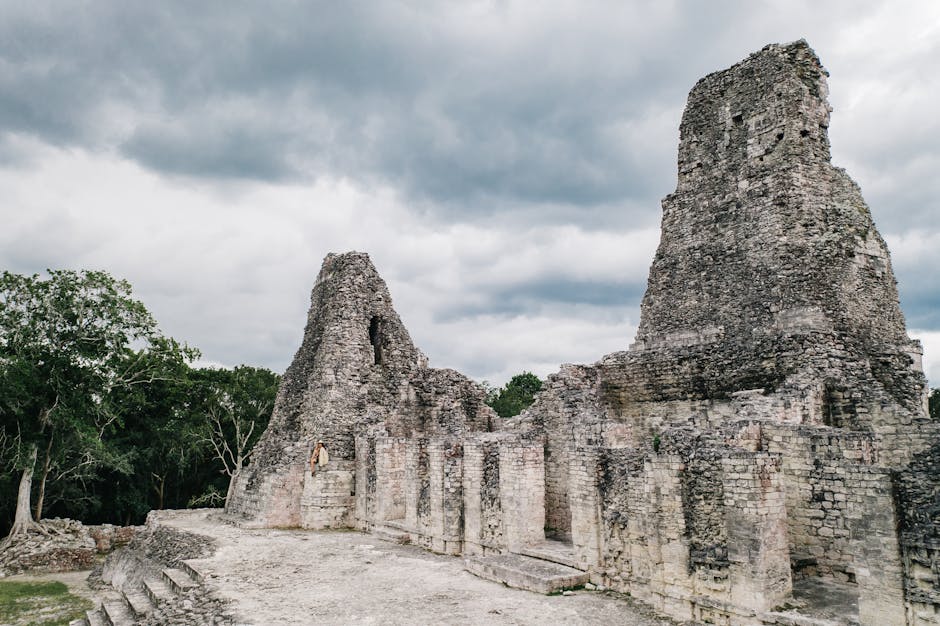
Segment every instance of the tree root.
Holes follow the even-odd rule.
[[[3,542],[8,543],[14,536],[27,535],[31,533],[37,533],[46,536],[51,536],[50,532],[41,522],[31,521],[16,523],[12,526],[7,538]]]

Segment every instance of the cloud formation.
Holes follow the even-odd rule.
[[[827,2],[633,2],[303,3],[25,3],[4,7],[0,28],[0,259],[6,269],[33,272],[49,267],[99,267],[128,278],[170,333],[201,347],[208,360],[229,364],[251,362],[283,370],[299,342],[310,287],[325,253],[353,249],[370,251],[414,337],[435,362],[498,382],[524,367],[545,375],[563,361],[591,361],[630,342],[658,233],[660,198],[674,189],[678,123],[687,92],[699,77],[734,63],[767,43],[807,37],[831,73],[833,158],[858,181],[894,254],[904,308],[912,328],[940,332],[940,285],[935,275],[940,189],[940,126],[932,110],[939,99],[940,9],[936,3]]]

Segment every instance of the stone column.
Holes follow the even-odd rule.
[[[595,568],[600,565],[602,523],[600,510],[601,506],[597,482],[598,455],[596,450],[585,448],[577,448],[569,452],[568,494],[571,517],[571,529],[572,543],[580,565],[584,569]]]
[[[405,515],[404,484],[405,470],[405,438],[377,437],[375,441],[375,470],[376,522],[404,519]]]
[[[415,438],[408,440],[406,444],[405,479],[405,523],[409,529],[419,531],[419,501],[422,496],[422,486],[428,481],[427,438]]]
[[[771,454],[741,452],[722,459],[725,514],[729,550],[731,601],[737,606],[757,611],[765,611],[779,604],[790,594],[792,587],[788,546],[785,496],[779,457]]]
[[[355,509],[356,527],[362,530],[369,530],[375,519],[374,511],[375,489],[375,468],[374,449],[375,437],[370,435],[356,436],[355,443],[356,450],[355,473],[355,495],[356,504]]]
[[[469,555],[483,554],[482,535],[482,508],[481,487],[483,479],[483,467],[484,455],[483,442],[478,439],[464,441],[463,447],[463,460],[462,493],[464,516],[464,528],[463,532],[464,546],[464,554]]]
[[[692,587],[689,571],[689,553],[683,503],[681,474],[685,469],[685,462],[679,455],[652,455],[645,465],[647,495],[652,509],[644,512],[642,503],[635,503],[637,509],[630,509],[634,517],[647,516],[646,524],[648,552],[650,560],[649,586],[659,597],[651,599],[655,607],[671,616],[685,620],[692,619],[691,606],[688,600]]]
[[[462,449],[460,445],[450,441],[437,439],[429,443],[429,459],[431,503],[431,547],[435,551],[448,554],[460,554],[463,530],[462,465]]]
[[[541,442],[531,443],[513,439],[500,441],[499,456],[500,475],[499,479],[500,501],[502,516],[503,536],[507,547],[511,550],[544,542],[545,508],[545,494],[544,451]]]
[[[890,471],[879,468],[858,466],[846,478],[847,486],[853,487],[848,496],[848,513],[851,535],[850,542],[851,550],[855,558],[855,571],[859,594],[859,621],[864,626],[902,626],[906,624],[902,565],[897,533],[897,520]]]

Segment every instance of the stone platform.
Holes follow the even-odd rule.
[[[472,557],[465,560],[465,569],[482,578],[505,584],[510,587],[546,594],[550,594],[581,586],[589,581],[588,573],[564,565],[517,554],[500,555],[481,557]]]

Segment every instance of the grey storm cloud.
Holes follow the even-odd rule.
[[[13,11],[0,30],[5,67],[0,117],[6,130],[31,134],[53,143],[104,149],[111,145],[152,170],[194,177],[275,181],[337,175],[394,185],[428,206],[466,217],[469,210],[491,215],[509,203],[555,203],[575,208],[631,200],[655,215],[657,198],[671,186],[677,121],[684,96],[695,77],[741,56],[740,47],[706,44],[699,25],[707,19],[732,32],[750,18],[732,3],[688,4],[679,10],[669,3],[597,4],[570,13],[577,22],[545,21],[533,10],[533,24],[512,24],[499,3],[479,4],[490,13],[494,33],[475,33],[459,24],[474,17],[446,4],[376,2],[233,5],[229,3],[100,3],[61,4]],[[651,21],[667,31],[668,39],[646,28]]]
[[[208,360],[285,365],[294,348],[317,265],[328,250],[369,249],[419,335],[450,364],[474,375],[560,359],[593,358],[629,343],[624,323],[635,324],[660,215],[660,199],[675,188],[678,127],[687,92],[700,77],[736,62],[767,44],[806,37],[831,72],[833,161],[857,179],[894,254],[902,301],[911,328],[940,330],[935,256],[928,243],[940,230],[940,124],[934,110],[940,95],[940,35],[922,24],[925,5],[858,0],[762,2],[670,0],[517,2],[507,0],[452,2],[371,0],[367,2],[75,2],[6,2],[0,9],[0,175],[7,184],[0,206],[9,235],[0,234],[3,265],[18,272],[94,264],[133,279],[160,320],[204,349]],[[339,206],[295,207],[297,201],[335,200]],[[645,239],[608,238],[643,231]],[[525,328],[541,334],[521,343]]]
[[[602,281],[575,280],[554,276],[516,283],[482,291],[473,303],[457,302],[439,309],[434,321],[445,323],[449,321],[487,315],[517,315],[537,313],[541,310],[574,305],[580,305],[632,312],[635,320],[639,303],[645,291],[645,277],[634,283]]]
[[[0,79],[0,120],[5,131],[33,134],[50,143],[116,150],[156,171],[188,177],[274,181],[346,176],[403,190],[420,209],[454,218],[489,217],[510,205],[546,203],[568,207],[565,218],[581,208],[618,202],[635,209],[608,214],[607,224],[656,216],[659,198],[672,186],[678,119],[686,92],[697,78],[766,43],[762,32],[770,29],[766,10],[734,2],[687,2],[585,3],[548,19],[537,9],[512,19],[510,2],[449,4],[396,2],[340,3],[66,3],[11,8],[0,29],[0,51],[5,62]],[[873,170],[904,166],[904,158],[888,158],[892,150],[935,154],[936,146],[920,135],[902,147],[863,151]],[[832,3],[814,10],[818,20],[837,20],[870,3]],[[910,200],[933,209],[926,193]],[[791,20],[798,24],[801,3],[794,3]],[[749,45],[740,44],[741,33],[751,32]],[[484,13],[488,30],[474,32],[481,22]]]

